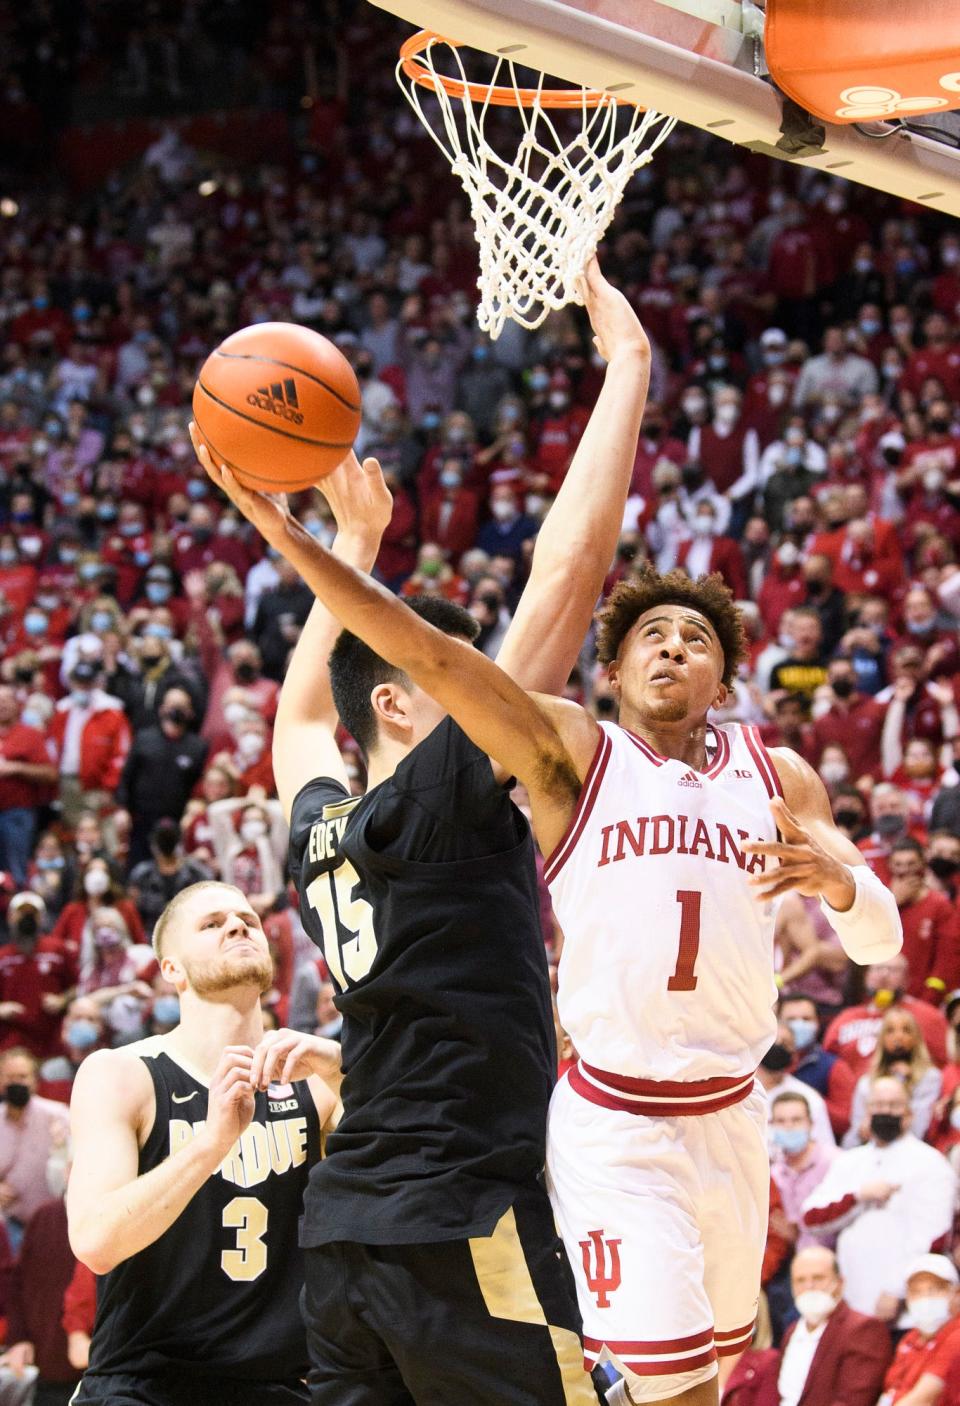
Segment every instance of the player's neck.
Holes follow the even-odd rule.
[[[698,770],[704,770],[707,763],[707,722],[705,718],[693,723],[689,718],[673,722],[652,721],[648,718],[640,718],[627,709],[621,708],[620,723],[645,741],[661,756],[677,760]]]
[[[207,1082],[212,1077],[225,1048],[230,1045],[245,1045],[255,1048],[263,1035],[263,1020],[258,993],[234,991],[223,993],[217,998],[202,998],[189,991],[181,992],[181,1022],[166,1038],[173,1052],[180,1052]]]
[[[371,749],[368,755],[367,792],[392,777],[400,763],[407,757],[413,748],[391,738],[382,738],[375,749]]]

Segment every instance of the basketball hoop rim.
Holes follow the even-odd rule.
[[[543,89],[467,82],[432,71],[419,62],[417,57],[434,43],[443,43],[452,48],[460,48],[461,44],[429,30],[421,30],[408,38],[400,48],[400,66],[404,75],[417,85],[436,92],[439,85],[451,98],[463,101],[468,98],[475,103],[493,106],[570,110],[599,107],[619,101],[631,106],[640,106],[615,94],[588,88]]]

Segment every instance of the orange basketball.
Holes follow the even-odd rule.
[[[193,419],[216,465],[225,463],[246,487],[266,492],[299,491],[318,482],[340,464],[354,443],[361,419],[361,394],[354,371],[336,346],[318,333],[293,323],[267,322],[249,326],[229,336],[209,355],[200,372],[193,394]]]

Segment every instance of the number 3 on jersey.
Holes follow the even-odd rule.
[[[373,924],[373,908],[363,898],[353,898],[353,892],[361,878],[349,860],[344,859],[336,870],[320,875],[310,883],[306,890],[307,899],[318,915],[322,927],[324,956],[332,976],[340,989],[345,990],[349,982],[361,980],[369,971],[377,955],[377,942]]]

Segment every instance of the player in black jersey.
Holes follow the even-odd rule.
[[[331,1085],[338,1079],[339,1047],[333,1042],[297,1034],[296,1053],[276,1066],[277,1083],[254,1089],[253,1060],[263,1035],[260,995],[273,981],[271,957],[260,921],[237,888],[204,881],[177,894],[158,920],[153,939],[164,977],[176,987],[181,1001],[181,1023],[171,1034],[91,1055],[78,1074],[71,1101],[73,1164],[66,1193],[71,1243],[76,1255],[98,1274],[97,1312],[88,1368],[72,1402],[128,1406],[269,1406],[306,1401],[307,1349],[298,1305],[304,1277],[297,1227],[309,1170],[319,1157],[321,1129],[332,1120],[339,1102]]]
[[[318,601],[304,629],[284,682],[276,723],[273,763],[281,800],[291,823],[291,859],[305,927],[326,956],[343,1016],[344,1115],[309,1183],[303,1233],[313,1406],[587,1406],[598,1398],[583,1365],[573,1285],[542,1182],[547,1105],[557,1069],[530,828],[508,797],[509,781],[427,695],[351,636],[341,637],[332,656],[333,692],[326,662],[340,627]],[[604,385],[565,482],[538,536],[531,576],[498,660],[525,687],[559,694],[579,651],[617,543],[648,381],[649,348],[635,315],[593,264],[582,289],[599,346],[609,363]],[[334,553],[365,571],[372,566],[391,505],[376,462],[350,460],[322,484],[339,524]],[[335,737],[338,712],[367,754],[370,784],[364,798],[351,798]],[[433,600],[416,609],[449,633],[472,640],[477,628],[467,611]],[[199,459],[255,522],[284,510],[225,481],[198,445]]]

